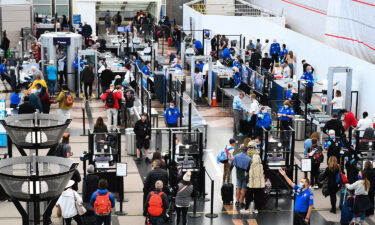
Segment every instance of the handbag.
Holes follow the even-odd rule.
[[[343,173],[341,173],[341,184],[345,184],[349,182],[347,176]]]
[[[85,214],[87,211],[85,207],[84,208],[83,203],[78,201],[76,197],[76,193],[77,194],[74,190],[74,194],[75,206],[76,208],[78,213],[80,216]]]

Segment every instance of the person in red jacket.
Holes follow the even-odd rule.
[[[101,95],[101,99],[106,102],[104,107],[105,107],[107,114],[109,129],[110,130],[115,130],[117,127],[117,125],[118,111],[120,107],[119,103],[122,98],[123,98],[122,93],[121,91],[116,90],[114,85],[112,84],[108,90],[103,94]]]
[[[353,113],[352,112],[345,109],[344,110],[343,108],[342,113],[344,116],[344,123],[345,121],[344,127],[345,131],[348,130],[349,127],[356,127],[358,122]]]

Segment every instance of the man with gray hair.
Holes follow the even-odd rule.
[[[324,146],[324,149],[327,150],[327,162],[328,164],[328,160],[331,156],[335,156],[336,157],[338,162],[340,162],[340,153],[341,149],[344,145],[341,139],[337,138],[336,135],[335,130],[332,129],[328,131],[329,136],[328,140],[325,142]]]
[[[35,66],[31,66],[31,75],[33,79],[36,79],[38,75],[39,76],[40,76],[41,79],[44,80],[44,77],[42,72]]]
[[[167,195],[162,191],[163,189],[163,181],[159,180],[158,179],[155,183],[155,190],[150,192],[147,197],[145,203],[143,216],[150,218],[149,219],[150,224],[155,225],[161,225],[165,224],[164,221],[166,217],[166,213],[169,205]]]
[[[90,164],[91,165],[88,165],[87,171],[88,175],[83,179],[82,190],[82,192],[83,202],[88,203],[90,202],[90,199],[93,193],[97,190],[98,186],[99,178],[95,173],[95,169],[94,165]]]

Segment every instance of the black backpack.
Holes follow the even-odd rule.
[[[112,108],[113,108],[115,104],[115,100],[113,95],[113,91],[112,91],[110,92],[109,92],[106,98],[105,103],[107,107]]]

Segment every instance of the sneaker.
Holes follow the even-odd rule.
[[[241,214],[252,214],[252,212],[250,210],[242,209],[240,211]]]
[[[240,204],[239,202],[235,202],[235,207],[238,208],[239,208]]]
[[[318,185],[314,185],[314,189],[319,189],[319,186]]]
[[[256,214],[258,214],[259,213],[257,209],[255,209],[254,212]]]

